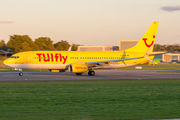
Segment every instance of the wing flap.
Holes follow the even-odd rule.
[[[132,60],[142,58],[144,57],[137,57],[135,58],[131,58],[121,59],[111,60],[103,61],[89,62],[85,64],[97,64],[95,65],[103,63],[105,64],[109,64],[109,62],[118,62],[128,60]]]

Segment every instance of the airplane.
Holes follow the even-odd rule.
[[[77,75],[82,75],[82,73],[84,73],[88,72],[89,77],[90,76],[94,76],[95,74],[94,70],[96,69],[109,68],[119,68],[132,66],[143,63],[147,63],[147,62],[152,60],[154,56],[153,51],[155,40],[159,22],[155,20],[143,36],[135,46],[131,48],[125,50],[119,51],[101,52],[73,51],[30,51],[17,53],[13,55],[9,58],[4,61],[3,63],[8,66],[14,68],[12,69],[20,71],[19,76],[23,75],[22,69],[47,69],[51,72],[64,72],[69,69],[69,72],[74,73]]]

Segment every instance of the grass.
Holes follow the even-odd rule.
[[[142,66],[142,69],[139,70],[147,70],[160,69],[180,69],[180,64],[172,65],[174,64],[164,64],[166,65],[162,64],[164,65],[153,65],[155,66],[151,65],[139,65],[137,66]],[[136,68],[134,66],[132,67],[121,68],[118,70],[136,70]]]
[[[134,68],[137,67],[135,66],[120,68],[116,69],[117,70],[149,70],[164,69],[180,69],[180,64],[174,64],[176,65],[172,64],[161,64],[163,65],[160,64],[158,65],[137,65],[137,66],[141,66],[142,68],[143,69],[138,69]],[[101,70],[110,70],[108,69],[98,69]]]
[[[12,68],[4,66],[2,67],[0,67],[0,72],[12,71],[16,71],[14,70],[12,70]],[[23,69],[23,71],[39,71],[41,70],[35,69]],[[40,71],[49,71],[47,69],[43,69]]]
[[[66,120],[101,120],[134,119],[157,119],[176,118],[180,118],[180,113],[179,115],[180,107],[180,80],[153,80],[145,81],[140,81],[68,81],[46,82],[0,82],[0,119],[7,120],[11,119],[16,120],[24,119],[28,120],[47,120],[51,119]]]

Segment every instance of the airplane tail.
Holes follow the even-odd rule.
[[[139,52],[146,53],[150,47],[151,49],[150,53],[152,53],[155,41],[157,31],[159,22],[158,21],[154,21],[147,31],[146,32],[138,43],[133,47],[126,50],[126,51]]]

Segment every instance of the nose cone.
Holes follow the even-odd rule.
[[[9,66],[9,64],[12,64],[12,60],[10,60],[9,58],[5,60],[4,59],[3,64]]]

